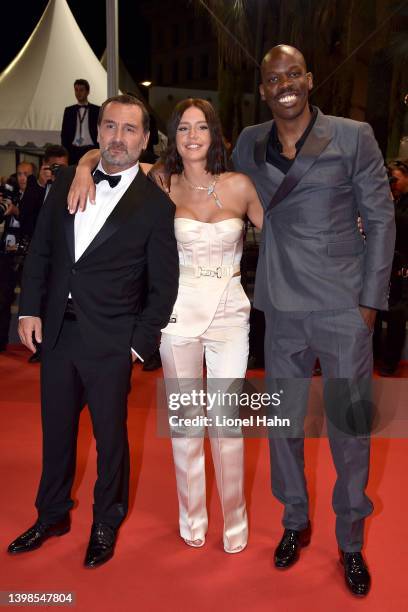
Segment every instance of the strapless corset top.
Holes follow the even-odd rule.
[[[220,326],[225,331],[225,327],[234,326],[248,326],[250,305],[240,283],[239,266],[242,254],[244,221],[238,218],[229,218],[212,224],[182,217],[177,217],[175,221],[175,230],[181,267],[180,268],[179,291],[169,323],[162,332],[187,337],[197,337],[206,331],[207,335],[211,332],[216,336],[220,333],[215,327]]]
[[[219,266],[226,266],[239,265],[242,256],[244,223],[242,219],[236,218],[230,218],[217,222],[209,223],[178,216],[175,220],[175,234],[177,241],[180,264],[186,266],[204,266],[210,268],[215,268]]]

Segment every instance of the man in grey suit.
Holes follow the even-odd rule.
[[[326,116],[317,108],[309,105],[308,96],[314,82],[302,54],[292,46],[280,45],[268,51],[261,65],[262,82],[259,93],[273,113],[274,121],[246,128],[239,137],[233,156],[235,168],[252,177],[263,204],[265,217],[256,278],[254,306],[265,313],[266,325],[265,348],[266,375],[270,380],[287,379],[283,404],[291,416],[303,422],[310,379],[315,359],[319,358],[332,413],[341,421],[347,421],[349,404],[342,396],[345,381],[349,399],[357,393],[361,399],[361,389],[372,376],[372,332],[377,310],[386,309],[395,235],[394,212],[382,156],[369,125],[348,119]],[[336,533],[347,586],[354,595],[366,595],[370,587],[370,575],[361,554],[364,520],[372,511],[373,505],[365,493],[368,477],[370,440],[368,435],[351,435],[328,421],[330,444],[337,475],[332,504],[336,515]],[[296,437],[270,437],[272,492],[284,505],[283,524],[284,534],[275,552],[275,567],[284,569],[297,561],[301,547],[309,543],[311,533],[304,468],[304,441],[302,432]],[[357,224],[358,213],[362,218],[367,239],[360,234]]]

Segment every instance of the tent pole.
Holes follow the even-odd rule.
[[[119,87],[118,82],[118,0],[106,0],[106,22],[107,44],[107,53],[106,58],[107,64],[107,97],[109,97],[117,95]]]

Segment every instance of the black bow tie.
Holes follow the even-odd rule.
[[[113,188],[117,186],[121,179],[121,175],[117,176],[119,175],[114,176],[106,174],[98,169],[94,172],[93,177],[94,183],[97,184],[101,181],[106,180],[109,184],[111,188]]]

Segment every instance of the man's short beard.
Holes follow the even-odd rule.
[[[127,166],[131,165],[137,161],[140,155],[136,157],[132,158],[127,151],[128,150],[122,152],[126,155],[121,158],[116,157],[110,154],[109,147],[113,145],[110,143],[105,149],[101,150],[101,156],[104,161],[112,166],[122,167],[123,166]]]

